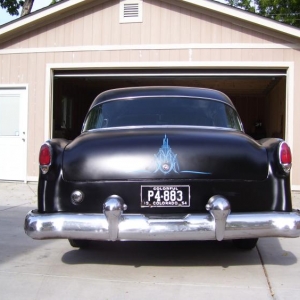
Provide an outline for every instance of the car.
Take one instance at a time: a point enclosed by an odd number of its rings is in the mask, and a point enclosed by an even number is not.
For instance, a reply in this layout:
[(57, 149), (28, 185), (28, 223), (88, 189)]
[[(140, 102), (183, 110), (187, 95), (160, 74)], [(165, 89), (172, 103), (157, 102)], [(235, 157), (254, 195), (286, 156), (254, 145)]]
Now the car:
[(29, 212), (25, 219), (25, 233), (33, 239), (68, 239), (72, 246), (84, 248), (92, 241), (147, 241), (232, 240), (235, 246), (245, 249), (253, 249), (260, 237), (298, 237), (300, 233), (300, 213), (292, 208), (290, 177), (292, 162), (291, 150), (284, 140), (276, 138), (253, 139), (244, 132), (242, 122), (231, 100), (222, 92), (205, 88), (167, 86), (163, 87), (137, 87), (109, 90), (98, 95), (88, 111), (80, 135), (73, 140), (54, 138), (47, 141), (41, 146), (39, 157), (38, 204), (36, 209)]

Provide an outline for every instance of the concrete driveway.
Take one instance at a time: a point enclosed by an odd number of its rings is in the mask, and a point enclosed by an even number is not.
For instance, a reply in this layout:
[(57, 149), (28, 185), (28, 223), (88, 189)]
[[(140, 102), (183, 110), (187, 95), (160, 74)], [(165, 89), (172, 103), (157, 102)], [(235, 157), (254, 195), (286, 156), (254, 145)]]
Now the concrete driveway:
[[(93, 243), (92, 248), (87, 250), (73, 249), (66, 240), (35, 241), (26, 236), (23, 230), (24, 217), (29, 210), (36, 207), (36, 184), (8, 183), (0, 182), (0, 300), (28, 299), (32, 300), (51, 299), (156, 299), (252, 299), (299, 299), (300, 291), (300, 239), (263, 238), (259, 240), (257, 247), (251, 251), (236, 250), (229, 241), (223, 242), (161, 242)], [(300, 194), (293, 194), (294, 208), (300, 208)]]

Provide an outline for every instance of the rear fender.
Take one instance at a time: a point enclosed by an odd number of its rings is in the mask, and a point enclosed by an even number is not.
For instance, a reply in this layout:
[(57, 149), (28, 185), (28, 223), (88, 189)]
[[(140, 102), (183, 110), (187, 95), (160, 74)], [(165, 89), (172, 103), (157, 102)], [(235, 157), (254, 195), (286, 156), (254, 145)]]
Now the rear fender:
[(290, 176), (290, 173), (285, 173), (280, 166), (279, 157), (279, 149), (280, 145), (284, 140), (276, 138), (268, 138), (257, 141), (267, 150), (270, 165), (275, 176), (285, 178)]
[(272, 178), (272, 183), (274, 196), (282, 201), (277, 201), (277, 205), (271, 208), (274, 210), (281, 211), (279, 210), (288, 211), (292, 211), (292, 200), (290, 184), (290, 173), (286, 173), (280, 168), (279, 155), (279, 149), (280, 143), (284, 140), (276, 138), (267, 138), (258, 141), (267, 151), (269, 162), (269, 177)]
[[(54, 198), (55, 188), (60, 177), (61, 177), (62, 161), (63, 152), (66, 146), (70, 141), (65, 139), (51, 139), (46, 142), (51, 146), (51, 150), (52, 160), (51, 165), (47, 174), (43, 174), (41, 170), (39, 170), (38, 191), (38, 211), (43, 212), (47, 210), (47, 206), (52, 202)], [(46, 192), (47, 189), (47, 194)]]

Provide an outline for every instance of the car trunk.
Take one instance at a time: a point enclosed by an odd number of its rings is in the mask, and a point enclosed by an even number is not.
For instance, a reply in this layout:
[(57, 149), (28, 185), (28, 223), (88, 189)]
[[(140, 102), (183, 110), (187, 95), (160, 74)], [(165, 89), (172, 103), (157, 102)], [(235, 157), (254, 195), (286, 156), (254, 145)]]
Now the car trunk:
[(189, 179), (202, 180), (221, 180), (264, 181), (268, 176), (268, 159), (266, 150), (242, 132), (228, 129), (181, 127), (168, 127), (152, 128), (135, 128), (99, 130), (83, 133), (66, 147), (63, 157), (63, 179), (70, 182), (80, 182), (139, 180), (145, 181), (162, 180), (185, 180)]

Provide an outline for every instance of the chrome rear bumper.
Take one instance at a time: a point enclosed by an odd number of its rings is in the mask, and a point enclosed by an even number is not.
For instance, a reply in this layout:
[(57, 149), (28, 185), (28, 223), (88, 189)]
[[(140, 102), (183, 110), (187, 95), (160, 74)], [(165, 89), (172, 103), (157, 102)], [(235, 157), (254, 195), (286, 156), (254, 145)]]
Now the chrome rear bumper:
[(119, 196), (113, 195), (106, 199), (103, 209), (103, 214), (57, 213), (45, 214), (41, 214), (31, 211), (27, 214), (25, 221), (24, 228), (27, 235), (34, 239), (50, 239), (61, 238), (72, 239), (105, 240), (166, 241), (195, 240), (214, 240), (252, 238), (269, 237), (300, 237), (300, 211), (286, 212), (235, 213), (230, 213), (230, 203), (223, 197), (218, 195), (211, 197), (205, 208), (210, 212), (206, 214), (189, 214), (185, 216), (175, 216), (155, 215), (147, 216), (140, 214), (124, 214), (123, 210), (127, 208), (123, 201)]

